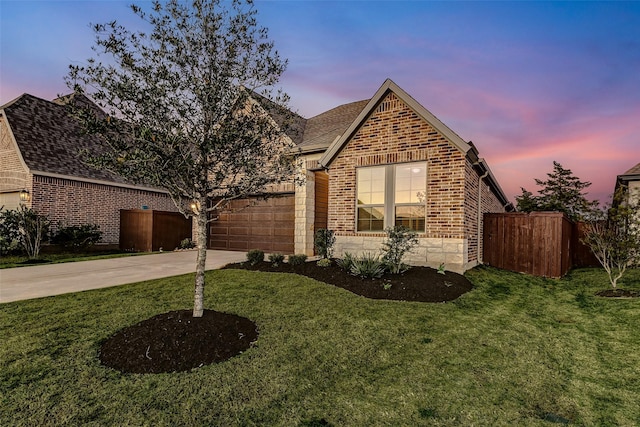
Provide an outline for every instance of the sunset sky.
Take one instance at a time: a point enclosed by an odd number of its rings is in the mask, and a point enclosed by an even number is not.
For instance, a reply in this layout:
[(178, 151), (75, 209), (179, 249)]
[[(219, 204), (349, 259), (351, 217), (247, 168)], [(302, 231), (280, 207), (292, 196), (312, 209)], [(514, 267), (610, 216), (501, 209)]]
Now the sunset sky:
[[(605, 201), (613, 189), (616, 177), (640, 162), (640, 2), (574, 2), (276, 1), (256, 1), (259, 23), (269, 28), (271, 37), (289, 66), (280, 84), (291, 97), (291, 107), (307, 118), (344, 103), (370, 98), (387, 77), (393, 80), (464, 139), (473, 141), (510, 199), (521, 192), (520, 186), (536, 193), (534, 178), (545, 178), (555, 159), (584, 181), (592, 181), (588, 197)], [(5, 104), (25, 92), (48, 100), (68, 91), (63, 81), (69, 64), (83, 64), (92, 54), (93, 36), (89, 24), (117, 20), (126, 25), (138, 26), (138, 20), (127, 7), (130, 1), (0, 1), (0, 104)]]

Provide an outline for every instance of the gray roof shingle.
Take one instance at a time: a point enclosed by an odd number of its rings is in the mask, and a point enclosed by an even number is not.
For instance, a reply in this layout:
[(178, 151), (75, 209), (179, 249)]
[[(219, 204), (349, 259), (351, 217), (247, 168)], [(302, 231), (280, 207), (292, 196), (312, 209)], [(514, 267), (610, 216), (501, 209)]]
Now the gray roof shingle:
[(309, 119), (307, 119), (302, 143), (298, 146), (302, 152), (317, 152), (326, 150), (336, 138), (342, 134), (357, 117), (368, 102), (368, 100), (363, 100), (342, 105), (320, 114)]
[(83, 150), (93, 153), (100, 153), (102, 149), (100, 142), (97, 137), (83, 134), (81, 126), (74, 118), (69, 115), (65, 106), (27, 94), (23, 95), (13, 101), (1, 107), (5, 114), (23, 158), (26, 164), (32, 172), (42, 172), (89, 179), (121, 183), (129, 183), (122, 178), (109, 172), (96, 169), (83, 162), (81, 155)]
[(627, 176), (635, 176), (640, 175), (640, 163), (639, 163), (627, 171), (624, 174), (620, 175), (624, 177)]
[[(98, 137), (84, 134), (80, 125), (68, 112), (64, 104), (70, 101), (90, 104), (101, 112), (98, 107), (85, 97), (67, 96), (49, 101), (28, 94), (24, 94), (2, 107), (24, 160), (31, 171), (125, 184), (134, 184), (125, 179), (107, 171), (96, 169), (83, 162), (81, 152), (100, 153), (104, 149)], [(322, 152), (339, 136), (346, 130), (366, 105), (368, 100), (353, 102), (336, 107), (309, 119), (304, 118), (294, 113), (285, 115), (278, 106), (263, 98), (258, 100), (279, 123), (286, 116), (289, 123), (287, 133), (298, 146), (303, 153)]]

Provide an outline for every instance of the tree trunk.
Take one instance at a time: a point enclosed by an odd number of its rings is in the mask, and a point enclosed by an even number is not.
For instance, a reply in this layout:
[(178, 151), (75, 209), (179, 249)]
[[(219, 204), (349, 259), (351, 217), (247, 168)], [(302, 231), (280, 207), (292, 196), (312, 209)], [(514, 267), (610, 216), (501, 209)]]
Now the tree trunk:
[(207, 243), (207, 215), (206, 206), (202, 207), (196, 218), (197, 226), (197, 258), (195, 284), (193, 317), (202, 317), (204, 308), (204, 297), (205, 271)]

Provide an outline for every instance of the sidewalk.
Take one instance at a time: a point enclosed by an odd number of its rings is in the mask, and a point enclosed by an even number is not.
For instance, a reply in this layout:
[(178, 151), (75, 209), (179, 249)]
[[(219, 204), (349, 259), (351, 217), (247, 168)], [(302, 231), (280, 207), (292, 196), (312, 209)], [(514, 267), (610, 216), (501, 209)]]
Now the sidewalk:
[[(184, 251), (182, 252), (167, 252), (158, 254), (124, 257), (101, 260), (85, 261), (4, 269), (0, 270), (0, 303), (15, 301), (120, 285), (188, 273), (195, 272), (196, 262), (196, 251)], [(219, 268), (229, 263), (246, 260), (246, 254), (242, 252), (207, 250), (206, 270)]]

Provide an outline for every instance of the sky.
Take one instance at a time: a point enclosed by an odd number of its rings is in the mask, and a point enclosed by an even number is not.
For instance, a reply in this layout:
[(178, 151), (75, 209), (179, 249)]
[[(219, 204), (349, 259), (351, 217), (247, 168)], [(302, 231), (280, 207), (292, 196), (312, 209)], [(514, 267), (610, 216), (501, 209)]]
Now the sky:
[[(257, 1), (258, 21), (269, 33), (282, 57), (290, 62), (279, 84), (291, 96), (290, 107), (304, 117), (311, 117), (339, 105), (372, 97), (387, 77), (391, 79), (466, 141), (473, 141), (511, 202), (523, 187), (536, 194), (535, 178), (546, 179), (556, 160), (582, 180), (592, 182), (586, 198), (607, 201), (614, 188), (616, 177), (640, 162), (640, 2), (440, 1)], [(47, 99), (69, 92), (64, 83), (69, 64), (85, 64), (95, 40), (90, 25), (115, 20), (132, 28), (140, 24), (128, 7), (131, 1), (60, 1), (0, 0), (0, 106), (25, 93)], [(145, 1), (135, 2), (143, 6), (151, 4)]]

